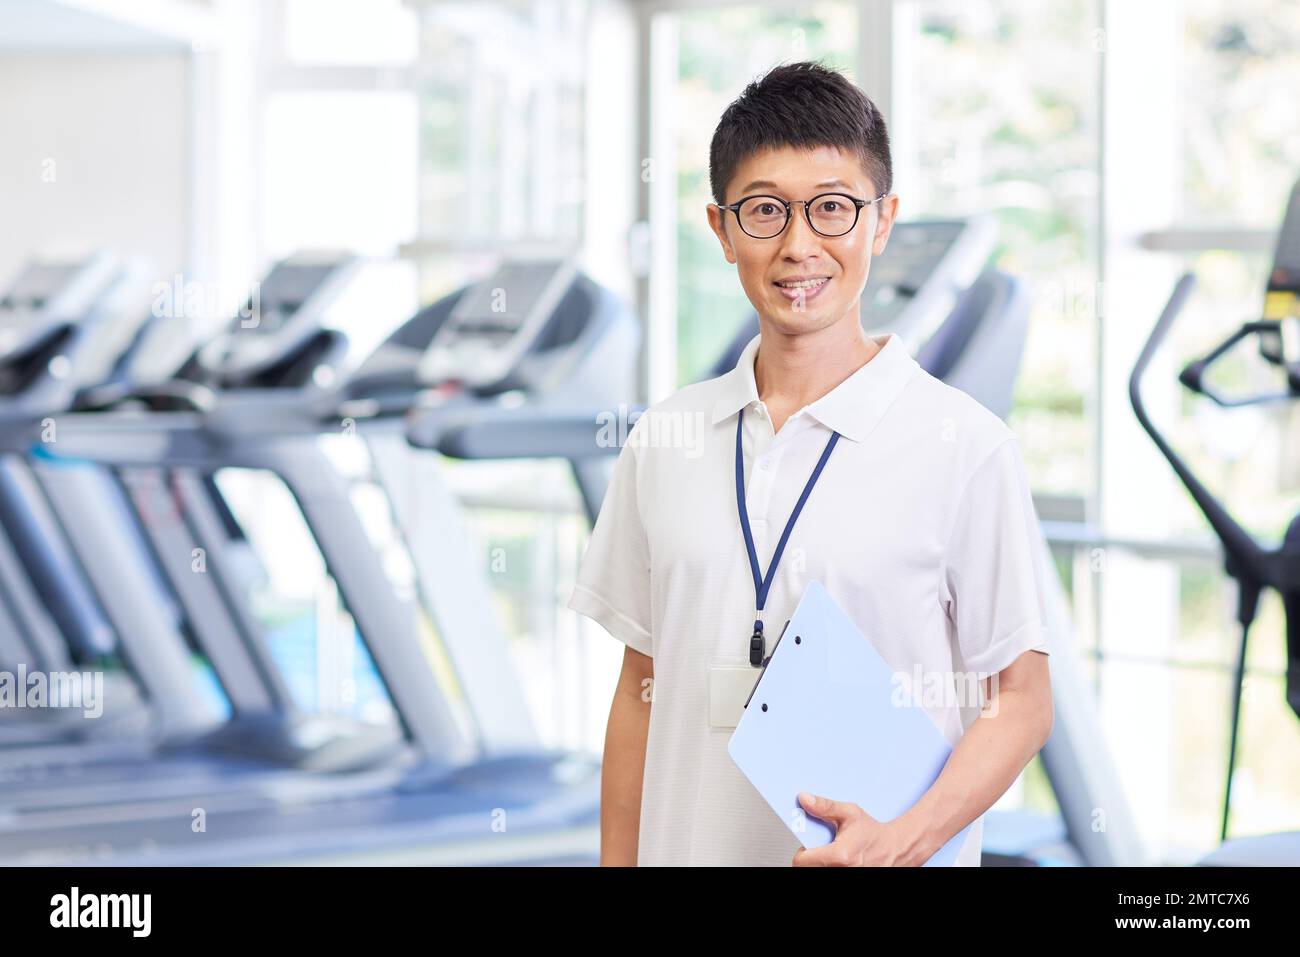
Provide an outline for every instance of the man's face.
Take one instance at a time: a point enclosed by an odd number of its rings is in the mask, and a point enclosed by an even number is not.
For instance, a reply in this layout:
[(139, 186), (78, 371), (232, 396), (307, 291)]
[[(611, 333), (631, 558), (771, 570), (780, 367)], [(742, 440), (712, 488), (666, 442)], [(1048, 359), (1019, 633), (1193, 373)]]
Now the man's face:
[(879, 192), (855, 157), (833, 146), (807, 149), (784, 147), (756, 153), (740, 164), (727, 188), (726, 203), (731, 204), (755, 194), (775, 196), (792, 203), (790, 222), (775, 238), (755, 239), (741, 230), (734, 213), (709, 203), (707, 216), (728, 261), (737, 265), (742, 286), (759, 315), (780, 333), (796, 334), (828, 327), (851, 312), (857, 318), (861, 294), (868, 277), (871, 257), (884, 251), (897, 211), (898, 197), (892, 196), (862, 208), (855, 227), (845, 235), (830, 238), (812, 230), (801, 202), (827, 192), (837, 192), (870, 202)]

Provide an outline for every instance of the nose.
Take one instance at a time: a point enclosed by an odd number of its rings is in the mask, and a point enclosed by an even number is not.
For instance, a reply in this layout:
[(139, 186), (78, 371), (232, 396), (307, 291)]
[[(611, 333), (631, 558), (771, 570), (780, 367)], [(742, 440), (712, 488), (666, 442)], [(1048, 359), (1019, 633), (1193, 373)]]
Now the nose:
[(798, 260), (806, 259), (818, 250), (821, 237), (812, 229), (807, 216), (805, 203), (801, 201), (792, 203), (790, 220), (781, 236), (781, 254), (787, 259)]

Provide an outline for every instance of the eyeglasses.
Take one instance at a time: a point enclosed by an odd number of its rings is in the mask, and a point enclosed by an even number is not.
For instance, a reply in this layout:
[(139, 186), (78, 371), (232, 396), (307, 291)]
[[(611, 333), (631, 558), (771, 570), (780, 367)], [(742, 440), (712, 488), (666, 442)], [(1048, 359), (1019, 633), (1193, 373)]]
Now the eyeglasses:
[(849, 233), (856, 225), (862, 208), (880, 201), (889, 194), (885, 193), (868, 202), (842, 193), (824, 193), (805, 201), (787, 201), (771, 195), (756, 195), (744, 197), (735, 203), (718, 207), (733, 212), (742, 230), (752, 238), (761, 239), (774, 238), (785, 230), (792, 215), (793, 202), (801, 202), (810, 227), (821, 236), (836, 237)]

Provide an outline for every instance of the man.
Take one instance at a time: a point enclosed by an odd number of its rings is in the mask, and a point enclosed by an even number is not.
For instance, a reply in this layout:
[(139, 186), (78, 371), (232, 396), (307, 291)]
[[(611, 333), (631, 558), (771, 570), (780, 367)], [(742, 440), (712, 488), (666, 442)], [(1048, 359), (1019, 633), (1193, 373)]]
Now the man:
[[(1052, 713), (1032, 502), (1015, 436), (994, 414), (921, 370), (897, 337), (865, 334), (858, 311), (872, 256), (884, 252), (897, 212), (886, 127), (876, 107), (844, 77), (815, 63), (778, 67), (748, 87), (723, 114), (711, 143), (709, 222), (759, 317), (760, 331), (728, 374), (684, 388), (646, 411), (621, 451), (568, 607), (592, 618), (628, 646), (607, 727), (602, 788), (602, 865), (919, 865), (973, 821), (957, 863), (979, 865), (982, 815), (1007, 789), (1051, 733)], [(835, 840), (807, 851), (731, 761), (726, 749), (744, 696), (809, 581), (820, 581), (898, 674), (958, 687), (960, 676), (979, 675), (977, 700), (924, 706), (955, 749), (938, 780), (908, 813), (879, 822), (841, 795), (800, 795), (805, 812), (834, 826)]]

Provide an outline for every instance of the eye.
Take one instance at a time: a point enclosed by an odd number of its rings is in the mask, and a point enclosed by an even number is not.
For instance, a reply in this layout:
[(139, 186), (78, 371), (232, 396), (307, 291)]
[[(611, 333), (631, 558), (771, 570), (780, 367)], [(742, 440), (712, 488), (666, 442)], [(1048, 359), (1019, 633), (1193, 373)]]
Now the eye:
[(820, 207), (823, 212), (833, 213), (839, 211), (841, 204), (836, 200), (824, 200)]

